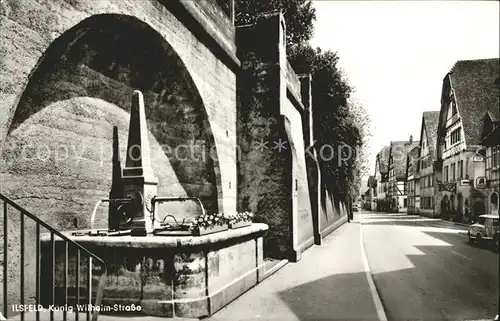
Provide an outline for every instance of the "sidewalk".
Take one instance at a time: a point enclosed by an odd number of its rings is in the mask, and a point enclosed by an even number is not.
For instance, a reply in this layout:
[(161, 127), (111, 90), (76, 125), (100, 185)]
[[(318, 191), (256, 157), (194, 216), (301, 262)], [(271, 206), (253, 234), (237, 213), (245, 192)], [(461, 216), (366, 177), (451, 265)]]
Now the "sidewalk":
[(346, 223), (324, 239), (322, 246), (315, 246), (306, 251), (298, 263), (290, 263), (262, 283), (258, 285), (211, 317), (206, 319), (212, 321), (228, 321), (267, 320), (271, 321), (316, 320), (342, 321), (355, 320), (379, 320), (365, 270), (363, 260), (364, 253), (361, 247), (359, 218), (355, 216), (355, 222)]

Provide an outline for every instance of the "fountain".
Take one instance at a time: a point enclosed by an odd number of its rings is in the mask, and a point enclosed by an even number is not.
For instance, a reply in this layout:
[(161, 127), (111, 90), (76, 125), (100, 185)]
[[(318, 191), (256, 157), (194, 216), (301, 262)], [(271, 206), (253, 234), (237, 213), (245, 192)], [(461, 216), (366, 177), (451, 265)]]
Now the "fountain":
[[(117, 127), (113, 128), (112, 184), (108, 199), (98, 200), (91, 215), (91, 226), (90, 230), (68, 231), (63, 233), (103, 259), (107, 265), (108, 273), (104, 288), (101, 311), (113, 312), (115, 307), (138, 306), (143, 314), (154, 316), (198, 318), (211, 315), (259, 282), (264, 277), (263, 237), (268, 228), (266, 224), (245, 224), (238, 228), (232, 228), (224, 214), (207, 214), (200, 199), (196, 197), (161, 196), (157, 195), (158, 180), (152, 171), (143, 96), (140, 91), (135, 91), (133, 95), (125, 168), (121, 168)], [(56, 237), (54, 246), (48, 236), (42, 236), (42, 269), (48, 269), (43, 275), (51, 275), (53, 252), (58, 259), (69, 255), (69, 280), (63, 277), (64, 267), (55, 264), (55, 280), (46, 278), (41, 288), (51, 287), (53, 281), (57, 290), (62, 291), (65, 283), (69, 284), (68, 293), (76, 293), (75, 272), (86, 268), (75, 266), (77, 252), (66, 249)], [(180, 221), (172, 215), (167, 215), (160, 221), (156, 214), (159, 204), (166, 202), (189, 202), (194, 202), (200, 207), (202, 215), (196, 220)], [(107, 229), (95, 229), (93, 225), (98, 207), (104, 203), (109, 204)], [(208, 217), (219, 223), (210, 225), (198, 224)], [(94, 266), (91, 274), (96, 284), (99, 272)], [(75, 299), (70, 296), (70, 304), (76, 304)], [(97, 292), (97, 287), (93, 286), (91, 292)]]

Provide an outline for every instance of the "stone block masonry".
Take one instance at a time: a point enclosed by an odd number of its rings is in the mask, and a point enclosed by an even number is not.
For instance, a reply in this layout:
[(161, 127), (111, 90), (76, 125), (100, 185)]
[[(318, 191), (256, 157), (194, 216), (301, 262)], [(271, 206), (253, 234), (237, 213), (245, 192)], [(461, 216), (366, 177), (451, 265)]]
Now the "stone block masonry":
[[(238, 80), (238, 144), (241, 150), (241, 158), (238, 164), (239, 181), (238, 190), (238, 206), (243, 210), (255, 212), (258, 220), (270, 225), (270, 230), (265, 239), (265, 252), (267, 256), (283, 259), (299, 260), (301, 249), (314, 244), (314, 233), (308, 177), (305, 156), (305, 145), (303, 131), (303, 119), (304, 107), (301, 102), (300, 82), (287, 61), (284, 42), (286, 29), (283, 17), (279, 14), (263, 17), (256, 25), (237, 28), (237, 42), (238, 54), (243, 66), (241, 76)], [(259, 148), (258, 142), (267, 144)], [(280, 142), (285, 142), (281, 147)]]
[[(340, 201), (335, 202), (329, 188), (321, 182), (321, 174), (315, 157), (309, 157), (305, 150), (312, 144), (312, 104), (310, 94), (310, 78), (302, 76), (298, 78), (287, 61), (284, 42), (286, 30), (285, 22), (280, 14), (263, 16), (256, 25), (237, 27), (237, 40), (238, 56), (242, 63), (242, 70), (238, 79), (238, 145), (241, 151), (241, 156), (238, 163), (238, 208), (256, 213), (256, 219), (269, 225), (270, 229), (265, 239), (265, 254), (270, 257), (295, 261), (300, 259), (300, 253), (315, 243), (320, 245), (322, 233), (328, 234), (345, 212)], [(279, 147), (279, 141), (286, 142), (283, 149)]]

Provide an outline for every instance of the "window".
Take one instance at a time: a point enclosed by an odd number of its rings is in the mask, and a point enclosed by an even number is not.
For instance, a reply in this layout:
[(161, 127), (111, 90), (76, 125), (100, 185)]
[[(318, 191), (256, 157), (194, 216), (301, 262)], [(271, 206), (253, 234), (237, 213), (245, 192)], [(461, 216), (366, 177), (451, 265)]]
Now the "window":
[(444, 171), (444, 181), (447, 182), (448, 182), (449, 175), (447, 174), (449, 174), (448, 170), (448, 166), (445, 166)]
[(450, 165), (450, 171), (451, 181), (455, 181), (456, 177), (456, 164), (454, 163)]
[(463, 159), (462, 161), (461, 159), (458, 163), (458, 175), (457, 175), (459, 179), (463, 179), (464, 177)]
[(450, 144), (453, 145), (461, 140), (461, 128), (458, 128), (452, 132), (450, 136)]
[(451, 90), (448, 97), (449, 101), (449, 108), (451, 111), (452, 116), (456, 114), (457, 114), (457, 110), (456, 103), (455, 99), (454, 92), (455, 91)]
[(500, 166), (500, 146), (496, 146), (492, 147), (492, 167), (495, 167)]
[(498, 171), (490, 171), (492, 170), (488, 171), (488, 179), (492, 181), (496, 181), (499, 180), (500, 176), (500, 172)]
[(433, 207), (432, 203), (433, 199), (432, 197), (423, 197), (421, 201), (421, 208), (424, 209), (432, 209)]

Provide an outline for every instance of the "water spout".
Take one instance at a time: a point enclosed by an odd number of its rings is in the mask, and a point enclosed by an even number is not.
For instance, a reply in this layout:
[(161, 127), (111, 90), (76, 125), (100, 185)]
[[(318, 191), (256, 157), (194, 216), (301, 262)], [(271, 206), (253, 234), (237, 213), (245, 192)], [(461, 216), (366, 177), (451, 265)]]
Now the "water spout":
[(99, 199), (95, 206), (93, 211), (92, 214), (90, 222), (90, 227), (91, 231), (93, 230), (94, 222), (96, 213), (98, 208), (101, 203), (105, 202), (109, 202), (109, 199), (101, 199), (100, 201)]

